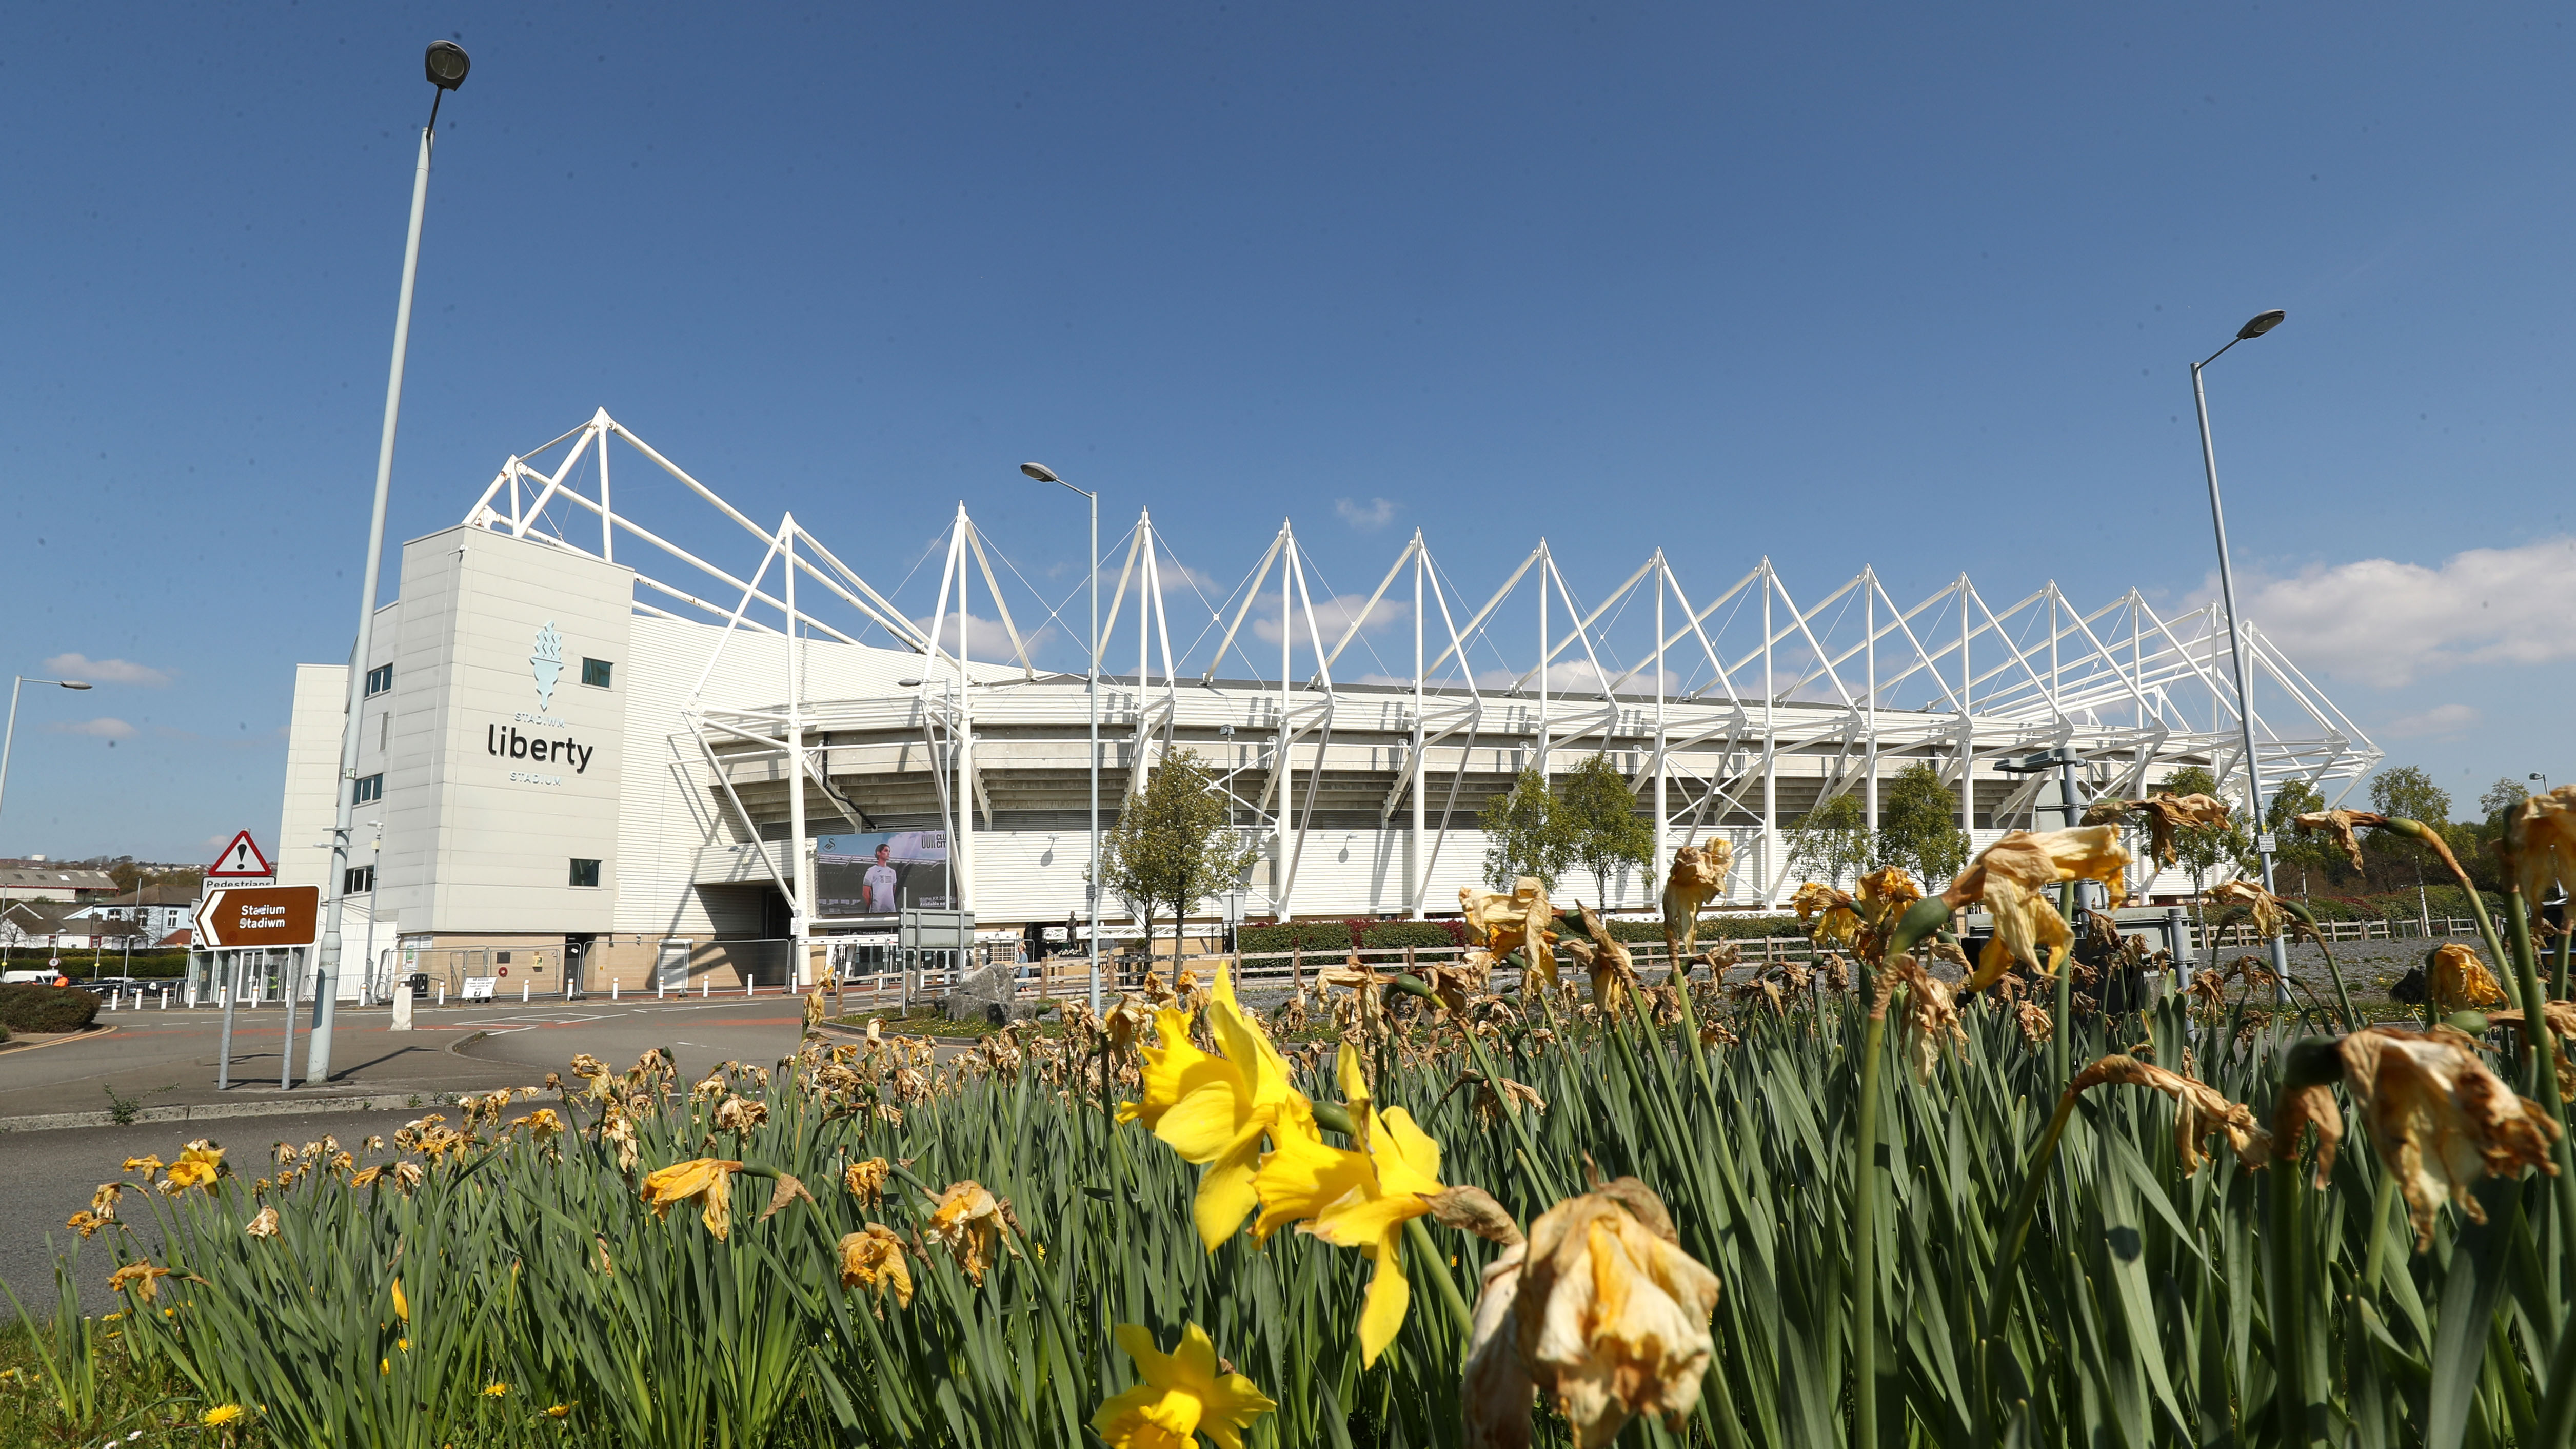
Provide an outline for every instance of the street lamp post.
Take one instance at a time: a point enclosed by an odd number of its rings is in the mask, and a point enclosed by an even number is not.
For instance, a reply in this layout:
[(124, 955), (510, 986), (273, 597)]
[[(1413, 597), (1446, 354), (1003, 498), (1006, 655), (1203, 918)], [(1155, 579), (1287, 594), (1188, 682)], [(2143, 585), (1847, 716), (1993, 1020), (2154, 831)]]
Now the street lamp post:
[[(18, 742), (18, 691), (34, 683), (57, 683), (64, 688), (91, 688), (75, 678), (34, 678), (19, 675), (8, 687), (8, 732), (0, 736), (0, 803), (8, 799), (8, 755), (11, 746)], [(0, 905), (8, 905), (8, 895), (0, 895)], [(5, 923), (0, 923), (0, 931), (5, 931)]]
[[(2202, 374), (2203, 369), (2236, 344), (2266, 334), (2286, 319), (2283, 310), (2275, 309), (2258, 314), (2243, 325), (2229, 343), (2190, 369), (2198, 418), (2228, 631), (2233, 676), (2238, 702), (2243, 759), (2247, 775), (2248, 809), (2260, 860), (2263, 889), (2271, 894), (2275, 883), (2274, 842), (2263, 814), (2262, 785), (2252, 723), (2250, 676), (2232, 582), (2232, 571)], [(2268, 943), (2280, 1001), (2288, 1002), (2286, 941), (2276, 933)]]
[(10, 752), (14, 743), (14, 730), (23, 683), (31, 682), (55, 685), (69, 690), (84, 691), (93, 688), (88, 682), (15, 676), (12, 689), (11, 702), (5, 734), (0, 734), (0, 801), (5, 801), (5, 790)]
[(1098, 494), (1067, 483), (1045, 466), (1032, 462), (1020, 464), (1020, 470), (1034, 481), (1056, 483), (1087, 498), (1089, 506), (1089, 563), (1090, 627), (1087, 694), (1089, 702), (1089, 869), (1086, 884), (1088, 921), (1087, 942), (1090, 1006), (1096, 1017), (1103, 1007), (1098, 942), (1101, 859), (1099, 694), (1100, 660), (1098, 593)]
[(356, 634), (349, 673), (335, 817), (327, 879), (327, 904), (319, 954), (316, 1013), (309, 1041), (306, 1084), (322, 1084), (329, 1076), (340, 960), (346, 872), (354, 823), (354, 785), (360, 750), (365, 681), (372, 655), (372, 625), (380, 579), (382, 545), (423, 219), (438, 109), (446, 93), (461, 86), (471, 65), (465, 50), (445, 39), (429, 46), (424, 59), (426, 77), (435, 88), (432, 113), (421, 134), (407, 235)]

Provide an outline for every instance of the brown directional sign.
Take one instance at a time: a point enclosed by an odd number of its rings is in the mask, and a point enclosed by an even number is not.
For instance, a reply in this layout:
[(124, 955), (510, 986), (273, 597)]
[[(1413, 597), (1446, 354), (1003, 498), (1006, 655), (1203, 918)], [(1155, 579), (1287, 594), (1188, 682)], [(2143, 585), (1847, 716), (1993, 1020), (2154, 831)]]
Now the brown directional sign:
[(220, 887), (209, 892), (194, 914), (195, 943), (199, 948), (296, 947), (313, 945), (317, 938), (320, 888), (316, 886)]

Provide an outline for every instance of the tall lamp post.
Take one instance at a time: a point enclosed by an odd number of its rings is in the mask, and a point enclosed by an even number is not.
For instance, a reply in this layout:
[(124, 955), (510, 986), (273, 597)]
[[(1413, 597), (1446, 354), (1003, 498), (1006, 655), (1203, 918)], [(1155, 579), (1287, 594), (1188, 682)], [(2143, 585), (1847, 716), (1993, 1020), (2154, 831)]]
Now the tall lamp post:
[(1088, 921), (1087, 942), (1090, 1006), (1096, 1017), (1103, 1007), (1098, 941), (1101, 860), (1099, 695), (1100, 655), (1098, 595), (1098, 497), (1096, 492), (1075, 487), (1041, 464), (1031, 462), (1020, 465), (1020, 471), (1034, 481), (1056, 483), (1087, 498), (1089, 505), (1089, 561), (1090, 629), (1087, 691), (1090, 717), (1089, 766), (1089, 869), (1086, 884)]
[[(11, 702), (5, 734), (0, 734), (0, 801), (5, 801), (5, 790), (10, 752), (14, 742), (14, 730), (22, 687), (26, 683), (52, 684), (69, 690), (86, 691), (93, 687), (89, 683), (80, 681), (35, 678), (15, 675), (11, 695)], [(5, 905), (5, 896), (0, 896), (0, 905)], [(0, 923), (0, 932), (5, 932), (5, 923)]]
[(315, 1017), (309, 1044), (306, 1083), (315, 1086), (328, 1080), (341, 953), (341, 926), (355, 802), (353, 791), (361, 745), (361, 719), (372, 650), (372, 624), (379, 586), (383, 538), (420, 242), (437, 115), (446, 94), (462, 85), (471, 63), (464, 49), (443, 39), (428, 46), (424, 61), (426, 77), (435, 89), (430, 119), (421, 133), (398, 304), (355, 643), (349, 675), (334, 824), (327, 881), (327, 906), (321, 942)]
[[(2222, 595), (2227, 621), (2233, 676), (2238, 699), (2243, 759), (2248, 778), (2248, 808), (2259, 854), (2263, 888), (2270, 894), (2275, 884), (2274, 840), (2264, 818), (2262, 785), (2252, 723), (2250, 676), (2232, 582), (2232, 571), (2202, 374), (2204, 368), (2238, 343), (2265, 335), (2285, 320), (2285, 311), (2274, 309), (2260, 313), (2245, 323), (2227, 345), (2190, 368), (2196, 405), (2218, 557)], [(2286, 942), (2278, 933), (2268, 943), (2280, 1000), (2288, 1001)]]

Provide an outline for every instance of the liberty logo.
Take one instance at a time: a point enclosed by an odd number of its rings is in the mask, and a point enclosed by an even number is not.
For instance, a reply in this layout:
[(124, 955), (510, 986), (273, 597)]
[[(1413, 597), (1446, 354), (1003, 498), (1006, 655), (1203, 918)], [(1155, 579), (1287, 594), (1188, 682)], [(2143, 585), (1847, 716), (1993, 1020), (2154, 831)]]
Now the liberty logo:
[(550, 619), (536, 634), (534, 650), (530, 658), (535, 685), (540, 698), (540, 710), (550, 707), (551, 693), (563, 670), (562, 637)]

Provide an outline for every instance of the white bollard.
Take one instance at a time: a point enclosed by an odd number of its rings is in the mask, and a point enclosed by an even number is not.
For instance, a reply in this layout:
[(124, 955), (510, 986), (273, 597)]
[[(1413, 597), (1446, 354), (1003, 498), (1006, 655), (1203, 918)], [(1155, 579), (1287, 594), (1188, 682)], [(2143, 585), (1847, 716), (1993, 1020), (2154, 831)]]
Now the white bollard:
[(747, 999), (751, 998), (754, 994), (754, 984), (753, 979), (746, 977), (745, 994)]
[(702, 999), (708, 998), (711, 994), (711, 977), (702, 978), (702, 988), (701, 993)]
[(436, 1005), (443, 1008), (446, 996), (446, 983), (442, 981), (438, 984), (436, 1000)]
[(530, 993), (532, 984), (531, 980), (523, 979), (523, 987), (522, 1002), (526, 1005), (530, 1000)]

